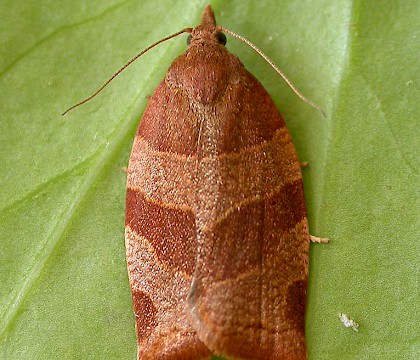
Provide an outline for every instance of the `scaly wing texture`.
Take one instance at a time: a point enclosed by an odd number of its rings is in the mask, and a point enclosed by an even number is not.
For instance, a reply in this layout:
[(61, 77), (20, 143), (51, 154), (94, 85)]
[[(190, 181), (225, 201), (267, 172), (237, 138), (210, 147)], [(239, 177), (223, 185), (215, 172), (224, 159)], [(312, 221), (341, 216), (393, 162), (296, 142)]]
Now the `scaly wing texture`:
[[(200, 359), (210, 356), (210, 352), (198, 338), (196, 333), (187, 320), (185, 301), (189, 291), (195, 266), (197, 250), (197, 241), (195, 225), (195, 215), (191, 202), (194, 191), (193, 176), (196, 161), (189, 151), (196, 146), (196, 136), (186, 133), (186, 129), (192, 129), (184, 123), (189, 120), (188, 114), (178, 113), (176, 94), (171, 93), (164, 81), (154, 93), (144, 114), (134, 142), (128, 170), (126, 216), (126, 241), (128, 269), (135, 313), (139, 353), (139, 359)], [(172, 117), (181, 121), (168, 121), (167, 116)], [(172, 144), (172, 148), (165, 148), (163, 144)]]
[(224, 64), (230, 76), (222, 98), (201, 110), (206, 123), (201, 128), (198, 154), (199, 160), (197, 182), (200, 186), (196, 196), (198, 256), (192, 288), (188, 301), (192, 313), (191, 320), (202, 341), (214, 352), (229, 357), (248, 359), (306, 359), (306, 350), (304, 332), (308, 263), (308, 231), (300, 167), (290, 136), (280, 115), (270, 97), (256, 79), (237, 63), (235, 56), (229, 55), (229, 64)]
[(139, 359), (199, 359), (215, 354), (244, 359), (306, 359), (304, 328), (308, 259), (308, 233), (299, 162), (286, 127), (272, 100), (257, 80), (245, 70), (239, 60), (214, 41), (209, 34), (203, 32), (200, 39), (172, 64), (165, 79), (154, 93), (145, 112), (134, 143), (128, 171), (126, 229), (127, 259), (137, 323)]

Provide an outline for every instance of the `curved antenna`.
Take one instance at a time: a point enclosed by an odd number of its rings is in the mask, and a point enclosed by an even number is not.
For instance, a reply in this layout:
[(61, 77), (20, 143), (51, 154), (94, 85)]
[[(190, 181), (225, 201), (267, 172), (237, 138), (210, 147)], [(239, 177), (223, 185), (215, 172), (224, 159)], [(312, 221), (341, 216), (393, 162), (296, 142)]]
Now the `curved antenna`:
[(159, 44), (163, 42), (173, 38), (184, 33), (191, 33), (192, 28), (184, 28), (184, 29), (162, 39), (151, 45), (142, 51), (134, 57), (121, 68), (108, 80), (94, 93), (92, 95), (76, 104), (67, 109), (62, 115), (64, 115), (75, 108), (79, 106), (84, 104), (89, 101), (97, 95), (113, 80), (123, 71), (130, 65), (145, 53)]
[(322, 108), (301, 94), (298, 90), (283, 72), (276, 66), (272, 60), (268, 58), (268, 56), (263, 53), (258, 47), (251, 42), (245, 38), (223, 27), (219, 27), (220, 30), (232, 36), (237, 38), (248, 45), (255, 51), (275, 70), (283, 79), (297, 96), (306, 103), (320, 112), (326, 117), (326, 115)]

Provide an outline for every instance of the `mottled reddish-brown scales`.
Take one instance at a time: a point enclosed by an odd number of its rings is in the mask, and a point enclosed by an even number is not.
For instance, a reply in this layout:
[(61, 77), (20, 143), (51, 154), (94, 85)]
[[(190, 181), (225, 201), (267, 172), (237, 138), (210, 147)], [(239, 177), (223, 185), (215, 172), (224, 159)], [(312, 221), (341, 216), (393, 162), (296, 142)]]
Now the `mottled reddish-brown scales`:
[(304, 328), (308, 266), (309, 238), (300, 166), (292, 141), (282, 118), (265, 89), (243, 66), (237, 57), (227, 52), (209, 5), (204, 12), (201, 25), (192, 30), (190, 44), (186, 52), (173, 62), (164, 80), (157, 88), (150, 100), (135, 138), (128, 170), (126, 216), (126, 240), (128, 269), (136, 318), (138, 345), (138, 359), (203, 359), (215, 354), (230, 358), (253, 359), (307, 359)]

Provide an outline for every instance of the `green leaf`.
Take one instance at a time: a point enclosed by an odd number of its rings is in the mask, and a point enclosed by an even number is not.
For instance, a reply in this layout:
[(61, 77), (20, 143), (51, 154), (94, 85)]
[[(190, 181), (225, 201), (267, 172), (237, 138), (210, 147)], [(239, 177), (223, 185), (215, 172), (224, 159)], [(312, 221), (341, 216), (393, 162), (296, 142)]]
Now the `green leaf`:
[[(1, 2), (0, 113), (0, 188), (0, 359), (135, 359), (136, 353), (133, 312), (125, 265), (124, 235), (125, 173), (133, 137), (148, 97), (163, 77), (172, 60), (185, 49), (185, 35), (159, 46), (131, 66), (95, 99), (64, 117), (60, 115), (65, 109), (89, 95), (130, 58), (150, 44), (182, 28), (198, 24), (205, 1), (51, 1), (23, 2), (7, 0)], [(331, 237), (330, 245), (311, 245), (310, 283), (307, 316), (307, 339), (311, 359), (414, 359), (420, 357), (418, 314), (420, 306), (418, 283), (420, 276), (418, 198), (418, 121), (419, 75), (418, 67), (419, 9), (416, 0), (400, 2), (335, 1), (297, 2), (292, 0), (247, 2), (236, 1), (212, 1), (218, 23), (256, 43), (288, 76), (297, 88), (326, 111), (326, 119), (296, 97), (264, 61), (242, 42), (228, 38), (228, 47), (268, 89), (286, 120), (302, 161), (311, 163), (303, 172), (312, 234)], [(359, 333), (344, 327), (337, 316), (343, 311), (360, 323)]]

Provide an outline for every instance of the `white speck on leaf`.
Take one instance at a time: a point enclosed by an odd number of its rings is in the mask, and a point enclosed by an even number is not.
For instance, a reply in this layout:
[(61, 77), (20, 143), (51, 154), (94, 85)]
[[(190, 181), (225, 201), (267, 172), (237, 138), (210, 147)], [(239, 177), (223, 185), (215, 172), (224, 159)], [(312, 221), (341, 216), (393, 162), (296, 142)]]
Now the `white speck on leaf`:
[(358, 332), (359, 324), (352, 319), (346, 314), (342, 313), (338, 314), (339, 318), (346, 328), (347, 327), (351, 327), (354, 331)]

